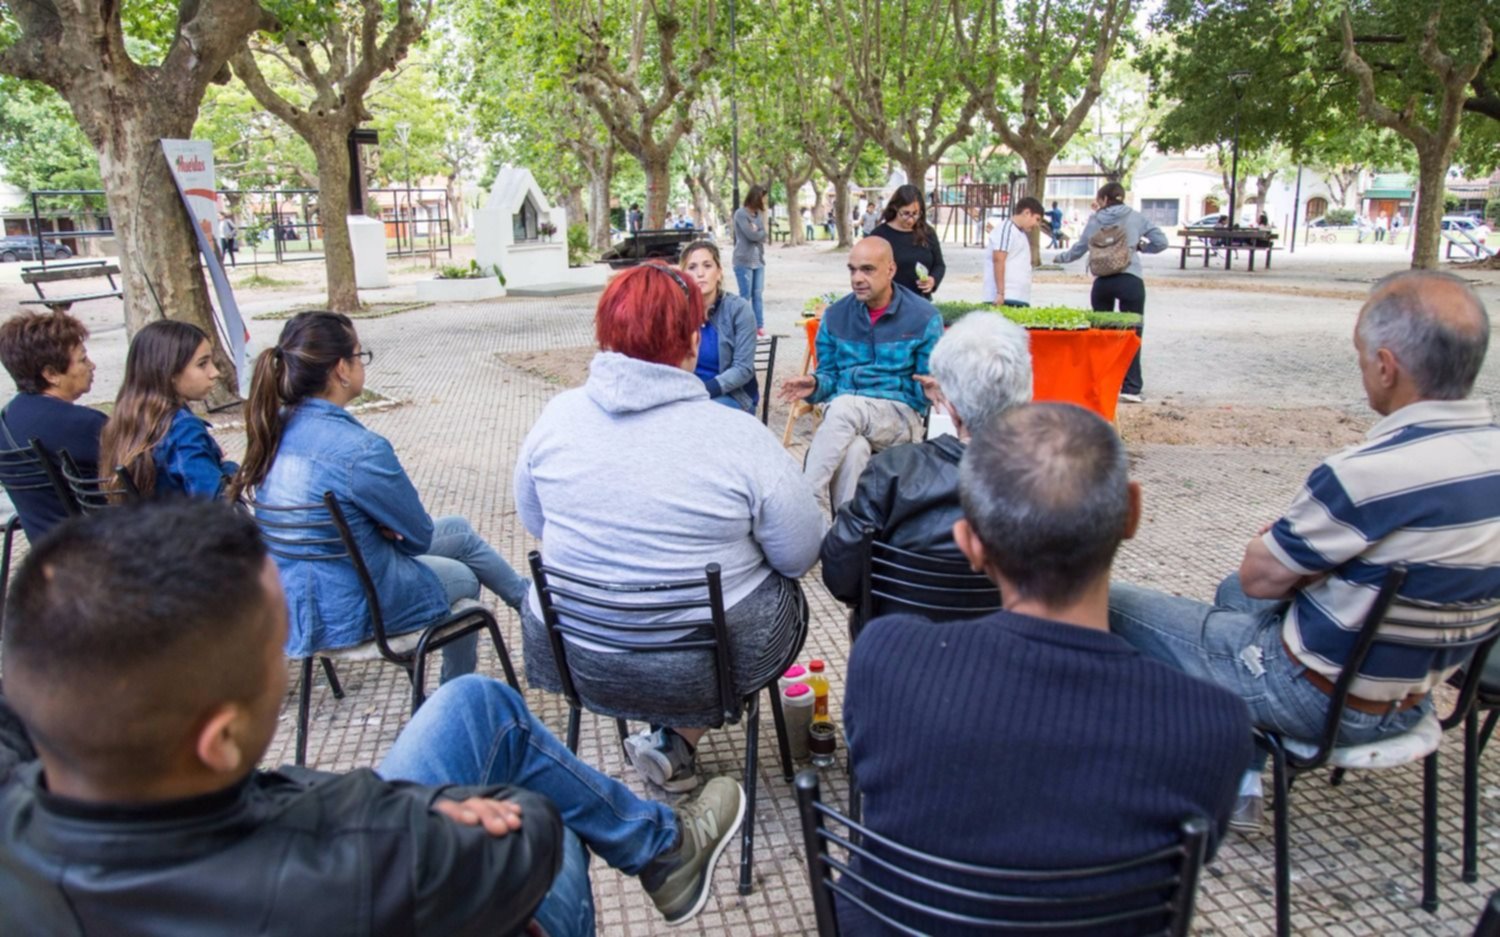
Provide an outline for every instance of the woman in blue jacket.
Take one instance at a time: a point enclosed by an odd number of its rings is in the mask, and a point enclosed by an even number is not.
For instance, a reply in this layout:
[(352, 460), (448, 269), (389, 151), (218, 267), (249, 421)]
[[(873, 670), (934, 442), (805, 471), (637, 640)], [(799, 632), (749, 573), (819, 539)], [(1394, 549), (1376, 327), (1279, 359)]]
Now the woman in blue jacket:
[(700, 331), (701, 337), (695, 374), (702, 380), (712, 400), (754, 414), (760, 398), (754, 367), (757, 327), (751, 303), (742, 297), (726, 293), (723, 288), (723, 274), (718, 247), (713, 242), (700, 240), (688, 244), (680, 254), (679, 266), (701, 291), (706, 319)]
[(212, 359), (212, 349), (207, 335), (195, 325), (173, 320), (160, 320), (142, 327), (130, 344), (123, 382), (100, 440), (100, 465), (106, 468), (124, 465), (136, 489), (146, 495), (180, 493), (212, 499), (220, 496), (238, 466), (223, 459), (223, 452), (209, 432), (209, 425), (190, 410), (189, 403), (205, 401), (220, 374)]
[[(481, 583), (516, 609), (530, 586), (462, 517), (431, 518), (387, 439), (367, 429), (344, 408), (364, 391), (366, 368), (374, 354), (361, 348), (351, 320), (342, 314), (320, 311), (300, 313), (287, 322), (276, 345), (262, 352), (256, 362), (247, 410), (247, 448), (244, 463), (229, 490), (234, 498), (253, 488), (257, 502), (271, 507), (319, 504), (331, 490), (346, 517), (372, 578), (388, 634), (414, 631), (445, 615), (454, 601), (477, 598)], [(363, 592), (351, 564), (276, 558), (291, 612), (287, 654), (298, 658), (371, 640), (373, 628)], [(443, 681), (475, 670), (478, 632), (443, 648)]]

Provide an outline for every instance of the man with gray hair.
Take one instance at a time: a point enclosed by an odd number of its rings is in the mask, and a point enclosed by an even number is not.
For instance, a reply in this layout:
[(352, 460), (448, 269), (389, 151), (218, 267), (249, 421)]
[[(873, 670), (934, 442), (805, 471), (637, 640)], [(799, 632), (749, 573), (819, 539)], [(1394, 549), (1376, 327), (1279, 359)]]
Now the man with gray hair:
[[(1108, 602), (1111, 564), (1121, 542), (1135, 533), (1141, 513), (1140, 487), (1128, 478), (1125, 449), (1111, 427), (1095, 414), (1070, 404), (1040, 403), (1011, 408), (976, 425), (959, 470), (963, 515), (954, 525), (954, 538), (971, 567), (984, 572), (1005, 596), (1005, 609), (974, 619), (936, 623), (908, 613), (878, 617), (864, 628), (851, 651), (843, 713), (852, 772), (865, 796), (864, 821), (875, 833), (958, 862), (1014, 868), (1051, 869), (1109, 864), (1170, 845), (1189, 816), (1208, 818), (1217, 844), (1234, 803), (1240, 764), (1251, 755), (1250, 725), (1245, 705), (1232, 694), (1145, 657), (1109, 631)], [(1160, 877), (1159, 867), (1109, 882), (1109, 913), (1131, 908), (1130, 888)], [(874, 933), (860, 908), (840, 901), (841, 932)], [(946, 884), (985, 890), (987, 884), (937, 872)], [(881, 882), (881, 870), (855, 857), (856, 871)], [(929, 897), (914, 885), (899, 882), (898, 891), (918, 901)], [(880, 907), (902, 923), (915, 923), (902, 908)], [(1153, 889), (1135, 889), (1143, 903), (1159, 900)]]
[(859, 545), (866, 527), (876, 531), (876, 539), (902, 549), (947, 559), (963, 560), (952, 538), (953, 523), (962, 515), (958, 494), (958, 467), (973, 428), (1032, 398), (1032, 375), (1028, 335), (1024, 329), (994, 312), (974, 312), (957, 321), (938, 341), (928, 362), (933, 381), (927, 392), (935, 408), (950, 415), (957, 435), (944, 435), (922, 442), (899, 445), (876, 454), (860, 476), (853, 498), (840, 508), (821, 548), (823, 582), (837, 599), (851, 603), (858, 599), (860, 573)]
[[(1490, 322), (1482, 302), (1462, 280), (1444, 273), (1408, 270), (1377, 283), (1358, 318), (1353, 339), (1368, 404), (1383, 418), (1368, 431), (1366, 441), (1334, 455), (1314, 469), (1286, 512), (1249, 541), (1239, 570), (1220, 584), (1213, 606), (1118, 583), (1110, 594), (1111, 628), (1143, 652), (1236, 692), (1249, 704), (1254, 723), (1296, 739), (1316, 740), (1325, 721), (1330, 693), (1388, 570), (1402, 564), (1408, 573), (1396, 599), (1438, 606), (1437, 621), (1463, 626), (1457, 606), (1484, 604), (1500, 598), (1500, 435), (1487, 400), (1468, 398), (1487, 352)], [(1461, 663), (1430, 643), (1383, 648), (1355, 679), (1341, 721), (1337, 744), (1363, 744), (1410, 730), (1432, 706), (1427, 695)], [(1262, 823), (1264, 753), (1257, 753), (1244, 777), (1233, 826), (1251, 832)]]

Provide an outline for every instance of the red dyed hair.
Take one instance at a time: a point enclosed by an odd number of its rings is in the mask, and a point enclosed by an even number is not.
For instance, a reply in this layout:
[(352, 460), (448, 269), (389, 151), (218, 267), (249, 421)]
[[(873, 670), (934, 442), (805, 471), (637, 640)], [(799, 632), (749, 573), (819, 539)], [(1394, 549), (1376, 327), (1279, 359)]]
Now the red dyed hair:
[(700, 290), (678, 271), (658, 262), (645, 262), (616, 277), (603, 292), (596, 311), (596, 339), (601, 349), (664, 365), (679, 366), (692, 352), (694, 335), (703, 327), (705, 316)]

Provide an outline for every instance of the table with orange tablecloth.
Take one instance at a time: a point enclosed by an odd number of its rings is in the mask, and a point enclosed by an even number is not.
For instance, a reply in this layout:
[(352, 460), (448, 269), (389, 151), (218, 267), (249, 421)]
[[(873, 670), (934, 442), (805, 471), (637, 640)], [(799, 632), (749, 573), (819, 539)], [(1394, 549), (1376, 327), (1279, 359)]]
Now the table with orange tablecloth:
[(1114, 422), (1118, 398), (1126, 372), (1141, 343), (1139, 336), (1129, 329), (1089, 329), (1085, 330), (1029, 330), (1033, 372), (1033, 396), (1035, 400), (1073, 403), (1094, 411), (1108, 421)]

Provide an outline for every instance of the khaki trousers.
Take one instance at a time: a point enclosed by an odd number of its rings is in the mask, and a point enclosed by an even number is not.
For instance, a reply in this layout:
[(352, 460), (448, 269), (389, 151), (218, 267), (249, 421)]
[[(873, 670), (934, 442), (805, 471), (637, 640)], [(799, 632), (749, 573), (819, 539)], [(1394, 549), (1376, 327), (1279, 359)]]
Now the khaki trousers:
[(812, 440), (805, 463), (804, 475), (822, 504), (827, 504), (835, 511), (853, 497), (860, 477), (873, 454), (896, 445), (918, 441), (922, 434), (922, 419), (911, 407), (898, 401), (845, 394), (837, 397), (825, 406), (823, 419)]

